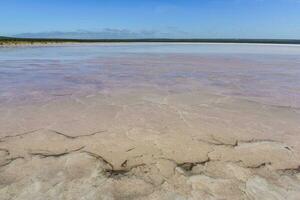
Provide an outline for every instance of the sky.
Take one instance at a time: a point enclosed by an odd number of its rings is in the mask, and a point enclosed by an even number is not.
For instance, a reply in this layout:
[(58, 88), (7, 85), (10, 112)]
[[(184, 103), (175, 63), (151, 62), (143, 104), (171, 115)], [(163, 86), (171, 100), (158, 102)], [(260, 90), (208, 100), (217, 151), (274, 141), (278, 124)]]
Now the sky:
[(10, 36), (33, 37), (102, 38), (214, 38), (271, 38), (300, 39), (300, 0), (0, 0), (0, 35)]

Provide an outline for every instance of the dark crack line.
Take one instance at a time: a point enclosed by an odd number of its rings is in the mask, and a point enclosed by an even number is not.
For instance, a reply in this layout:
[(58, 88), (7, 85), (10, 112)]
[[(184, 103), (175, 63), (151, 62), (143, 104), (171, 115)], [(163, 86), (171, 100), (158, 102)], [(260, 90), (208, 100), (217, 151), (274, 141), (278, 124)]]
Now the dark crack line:
[(271, 162), (264, 162), (260, 164), (252, 166), (248, 166), (243, 163), (243, 160), (242, 163), (246, 166), (243, 168), (256, 169), (257, 169), (265, 167), (269, 165), (273, 165), (272, 164)]
[(84, 137), (88, 137), (96, 135), (96, 134), (106, 132), (106, 130), (99, 131), (89, 134), (85, 135), (71, 136), (55, 130), (49, 129), (48, 130), (54, 133), (65, 137), (69, 139), (75, 139)]
[(159, 157), (158, 159), (167, 160), (172, 162), (178, 167), (179, 167), (185, 171), (185, 172), (190, 171), (191, 171), (194, 166), (199, 165), (203, 165), (211, 161), (211, 160), (208, 156), (206, 160), (193, 162), (184, 162), (180, 163), (176, 161), (173, 159), (163, 157)]
[(75, 152), (82, 150), (82, 149), (86, 147), (84, 146), (83, 145), (82, 147), (72, 150), (59, 153), (52, 153), (50, 152), (46, 153), (46, 151), (42, 152), (30, 152), (29, 154), (33, 156), (39, 156), (43, 158), (52, 157), (59, 157)]
[(193, 168), (194, 167), (198, 165), (203, 165), (207, 163), (207, 162), (211, 162), (210, 161), (209, 157), (207, 160), (200, 162), (187, 162), (178, 164), (176, 165), (185, 171), (191, 171)]
[(128, 173), (134, 169), (139, 167), (146, 166), (146, 164), (145, 163), (141, 163), (139, 164), (133, 165), (128, 168), (120, 169), (116, 169), (106, 170), (107, 173), (109, 173), (109, 177), (108, 175), (109, 179), (110, 177), (114, 178), (119, 176), (121, 175), (123, 176)]
[(126, 152), (129, 152), (135, 149), (135, 147), (133, 148), (129, 148), (131, 149), (126, 150)]
[(18, 156), (19, 157), (15, 157), (7, 159), (6, 158), (6, 162), (5, 163), (0, 165), (0, 167), (3, 167), (8, 165), (14, 161), (18, 159), (24, 159), (24, 157)]
[(281, 144), (286, 146), (283, 147), (289, 151), (293, 152), (293, 148), (279, 141), (268, 139), (260, 139), (242, 140), (236, 140), (234, 144), (230, 144), (222, 142), (221, 141), (216, 139), (215, 137), (211, 135), (212, 138), (215, 142), (210, 141), (201, 139), (197, 139), (198, 141), (206, 143), (211, 145), (218, 146), (226, 146), (236, 148), (244, 144), (251, 144), (267, 142)]
[[(52, 133), (63, 136), (69, 139), (75, 139), (84, 137), (88, 137), (93, 136), (100, 133), (107, 132), (107, 130), (103, 130), (91, 133), (91, 134), (84, 135), (72, 136), (68, 135), (58, 131), (50, 129), (44, 129), (50, 131)], [(20, 134), (9, 136), (5, 136), (1, 138), (0, 137), (0, 142), (4, 142), (5, 140), (9, 138), (13, 138), (23, 136), (28, 134), (35, 133), (41, 130), (43, 130), (43, 128), (39, 129), (38, 129), (31, 131), (25, 132)]]
[(125, 160), (121, 165), (121, 167), (125, 167), (123, 168), (127, 167), (127, 164), (128, 160)]
[(218, 141), (214, 139), (213, 139), (215, 142), (210, 141), (201, 139), (197, 139), (198, 141), (203, 142), (210, 145), (219, 146), (226, 146), (233, 147), (237, 146), (237, 143), (233, 144), (229, 144)]
[(84, 151), (86, 150), (80, 152), (86, 153), (91, 156), (95, 158), (108, 165), (109, 167), (109, 169), (104, 169), (107, 174), (108, 172), (108, 177), (115, 177), (119, 175), (123, 175), (131, 171), (132, 169), (143, 166), (146, 166), (146, 164), (144, 163), (133, 165), (128, 168), (127, 169), (128, 161), (129, 160), (124, 160), (126, 161), (122, 162), (121, 167), (125, 169), (115, 169), (114, 165), (102, 156), (98, 154), (88, 151)]
[(88, 151), (84, 151), (86, 150), (80, 152), (86, 153), (91, 156), (101, 161), (110, 166), (111, 170), (115, 169), (114, 168), (113, 164), (112, 164), (106, 159), (102, 156), (101, 156), (98, 154)]
[(43, 130), (41, 129), (36, 129), (34, 130), (22, 133), (15, 135), (9, 136), (5, 136), (1, 138), (0, 137), (0, 142), (2, 142), (6, 139), (8, 138), (12, 138), (21, 136), (29, 134), (34, 133), (40, 130)]
[(279, 172), (290, 174), (294, 174), (292, 175), (300, 173), (300, 165), (297, 167), (293, 168), (289, 168), (277, 170)]

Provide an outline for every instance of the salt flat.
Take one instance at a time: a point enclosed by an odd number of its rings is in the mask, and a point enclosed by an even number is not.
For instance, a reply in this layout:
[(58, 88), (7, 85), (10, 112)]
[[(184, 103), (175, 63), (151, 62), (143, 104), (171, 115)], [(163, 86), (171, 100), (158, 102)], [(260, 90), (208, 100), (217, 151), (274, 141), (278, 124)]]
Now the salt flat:
[(300, 191), (300, 46), (268, 45), (192, 44), (149, 44), (111, 45), (69, 45), (42, 47), (17, 47), (0, 49), (0, 199), (165, 199), (298, 199)]

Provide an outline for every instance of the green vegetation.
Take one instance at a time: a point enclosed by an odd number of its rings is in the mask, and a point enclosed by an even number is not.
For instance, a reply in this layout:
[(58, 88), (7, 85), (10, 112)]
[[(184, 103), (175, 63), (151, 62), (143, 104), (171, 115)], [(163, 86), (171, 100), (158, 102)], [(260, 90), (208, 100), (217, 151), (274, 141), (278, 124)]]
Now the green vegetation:
[(1, 37), (0, 35), (0, 45), (9, 45), (28, 44), (32, 44), (67, 43), (95, 43), (99, 42), (104, 43), (111, 43), (116, 42), (120, 43), (125, 42), (163, 42), (196, 43), (248, 43), (269, 44), (300, 44), (300, 40), (280, 39), (164, 39), (166, 38), (156, 39), (52, 39), (32, 38), (34, 39), (28, 38), (21, 38), (5, 37)]

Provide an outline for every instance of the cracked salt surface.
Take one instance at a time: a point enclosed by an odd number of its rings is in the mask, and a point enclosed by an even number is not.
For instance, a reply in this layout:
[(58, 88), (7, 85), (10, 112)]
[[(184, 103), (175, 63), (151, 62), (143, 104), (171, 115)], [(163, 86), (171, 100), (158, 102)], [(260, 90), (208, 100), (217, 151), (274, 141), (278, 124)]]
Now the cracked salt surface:
[[(125, 47), (91, 45), (62, 47), (15, 48), (5, 52), (0, 49), (0, 92), (0, 200), (17, 199), (173, 199), (284, 199), (297, 200), (300, 195), (300, 138), (299, 87), (300, 73), (298, 65), (300, 49), (295, 47), (275, 46), (219, 45), (181, 45), (151, 46), (136, 44)], [(40, 59), (34, 58), (33, 51)]]

